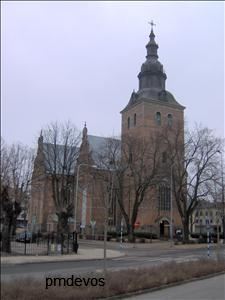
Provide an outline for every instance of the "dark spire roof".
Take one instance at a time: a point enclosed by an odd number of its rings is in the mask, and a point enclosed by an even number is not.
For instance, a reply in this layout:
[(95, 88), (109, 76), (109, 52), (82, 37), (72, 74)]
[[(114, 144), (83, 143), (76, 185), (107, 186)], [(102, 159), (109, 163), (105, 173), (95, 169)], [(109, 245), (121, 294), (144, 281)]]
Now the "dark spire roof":
[(43, 144), (43, 136), (42, 131), (41, 129), (40, 135), (38, 139), (38, 143), (39, 145)]
[[(163, 65), (159, 62), (158, 57), (158, 46), (155, 40), (155, 35), (152, 27), (151, 32), (149, 36), (151, 38), (146, 46), (147, 52), (146, 61), (142, 64), (141, 69), (141, 71), (138, 76), (139, 80), (139, 93), (140, 91), (148, 89), (148, 91), (160, 92), (165, 89), (165, 84), (166, 78), (167, 78), (163, 68)], [(153, 23), (152, 21), (151, 26)]]
[(153, 31), (153, 27), (151, 30), (151, 32), (149, 36), (150, 39), (147, 45), (146, 44), (147, 54), (146, 58), (148, 59), (153, 58), (157, 59), (158, 58), (157, 49), (158, 51), (158, 46), (156, 42), (155, 41), (155, 35)]
[(147, 53), (146, 57), (146, 61), (142, 64), (140, 73), (138, 74), (139, 84), (139, 88), (137, 92), (133, 91), (130, 99), (127, 105), (124, 110), (128, 109), (131, 106), (139, 102), (146, 101), (158, 101), (164, 104), (166, 103), (170, 105), (176, 106), (177, 108), (184, 109), (184, 107), (177, 102), (174, 97), (170, 92), (166, 90), (166, 81), (167, 77), (162, 64), (158, 59), (158, 45), (155, 40), (155, 35), (153, 30), (154, 22), (150, 22), (151, 26), (152, 26), (151, 31), (149, 37), (150, 38), (148, 44), (146, 45)]

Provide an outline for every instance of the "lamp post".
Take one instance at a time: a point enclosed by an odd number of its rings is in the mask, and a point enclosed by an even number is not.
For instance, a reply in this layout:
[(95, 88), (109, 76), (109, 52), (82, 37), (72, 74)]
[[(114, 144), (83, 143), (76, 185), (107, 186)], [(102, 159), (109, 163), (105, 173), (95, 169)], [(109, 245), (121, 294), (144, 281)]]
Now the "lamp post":
[(171, 166), (170, 179), (170, 237), (171, 243), (170, 245), (172, 248), (173, 244), (173, 176), (172, 178), (173, 172), (173, 165), (174, 167), (173, 163)]
[(113, 193), (114, 177), (114, 173), (112, 173), (112, 178), (110, 191), (109, 200), (108, 202), (108, 197), (107, 197), (105, 205), (105, 214), (104, 231), (104, 239), (103, 252), (104, 250), (103, 257), (103, 268), (104, 274), (106, 274), (107, 264), (107, 240), (108, 222), (108, 210), (112, 204), (113, 198)]
[(223, 155), (222, 151), (219, 150), (216, 152), (220, 153), (221, 157), (221, 175), (222, 191), (222, 220), (223, 236), (223, 244), (225, 244), (225, 207), (224, 190), (224, 185), (223, 168)]
[(96, 167), (95, 165), (90, 165), (85, 163), (81, 163), (80, 165), (79, 163), (77, 170), (76, 185), (75, 201), (74, 206), (74, 231), (76, 232), (77, 215), (77, 209), (78, 195), (78, 191), (79, 177), (80, 167), (83, 166), (88, 166), (93, 168), (97, 168)]

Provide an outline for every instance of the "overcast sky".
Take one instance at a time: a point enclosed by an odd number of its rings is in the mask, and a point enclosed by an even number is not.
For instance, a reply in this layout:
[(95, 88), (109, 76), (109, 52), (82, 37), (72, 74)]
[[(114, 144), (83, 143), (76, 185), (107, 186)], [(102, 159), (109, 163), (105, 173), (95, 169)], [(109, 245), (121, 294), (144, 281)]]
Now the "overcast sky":
[(7, 1), (1, 3), (1, 65), (2, 135), (8, 143), (19, 141), (35, 147), (41, 128), (52, 121), (60, 121), (71, 120), (81, 131), (85, 120), (90, 134), (105, 136), (119, 135), (121, 126), (120, 112), (129, 101), (132, 90), (138, 88), (138, 75), (141, 65), (145, 61), (146, 51), (145, 46), (149, 40), (150, 27), (148, 23), (152, 18), (157, 25), (154, 29), (159, 49), (159, 60), (164, 66), (167, 76), (167, 88), (182, 105), (186, 106), (185, 115), (191, 127), (195, 121), (216, 130), (218, 135), (224, 136), (224, 2), (111, 2), (103, 1), (99, 2), (33, 1)]

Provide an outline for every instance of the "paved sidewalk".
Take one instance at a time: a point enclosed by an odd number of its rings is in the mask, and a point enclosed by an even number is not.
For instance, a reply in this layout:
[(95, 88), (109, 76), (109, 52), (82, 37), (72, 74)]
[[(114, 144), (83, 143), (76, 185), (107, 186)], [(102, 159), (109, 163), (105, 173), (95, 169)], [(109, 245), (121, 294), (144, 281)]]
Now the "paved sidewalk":
[[(148, 242), (144, 243), (140, 243), (136, 242), (137, 243), (131, 243), (123, 242), (122, 244), (118, 242), (113, 242), (111, 241), (107, 242), (108, 247), (116, 249), (122, 248), (123, 249), (132, 249), (130, 248), (143, 249), (155, 250), (170, 249), (178, 250), (180, 249), (184, 250), (195, 249), (207, 248), (207, 244), (206, 243), (198, 244), (181, 244), (175, 245), (173, 242), (172, 246), (170, 241), (167, 241), (153, 240), (152, 243)], [(80, 245), (84, 246), (87, 245), (94, 245), (97, 247), (102, 247), (103, 245), (102, 241), (98, 241), (94, 240), (95, 241), (89, 240), (80, 240)], [(211, 249), (212, 248), (216, 248), (218, 244), (210, 244)], [(221, 243), (219, 247), (224, 247)]]
[[(62, 255), (46, 256), (48, 255), (38, 256), (9, 256), (1, 257), (1, 264), (22, 264), (31, 263), (50, 262), (69, 261), (90, 260), (94, 260), (103, 259), (103, 249), (95, 248), (93, 249), (79, 249), (77, 254)], [(107, 258), (115, 258), (119, 257), (124, 256), (124, 253), (114, 250), (107, 250)]]
[(135, 295), (132, 297), (126, 297), (125, 295), (120, 299), (135, 300), (181, 300), (179, 299), (186, 300), (195, 300), (199, 299), (210, 300), (214, 299), (217, 300), (225, 300), (225, 274), (213, 277), (204, 279), (195, 280), (191, 282), (176, 285), (147, 293), (144, 293), (139, 295)]

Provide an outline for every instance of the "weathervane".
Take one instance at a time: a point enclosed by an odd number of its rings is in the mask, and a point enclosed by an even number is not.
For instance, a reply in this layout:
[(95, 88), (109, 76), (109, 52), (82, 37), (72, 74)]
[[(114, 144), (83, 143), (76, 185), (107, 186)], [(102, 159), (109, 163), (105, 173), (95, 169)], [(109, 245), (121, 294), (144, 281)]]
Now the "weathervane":
[(151, 25), (151, 30), (153, 30), (153, 26), (156, 26), (156, 24), (154, 24), (153, 19), (151, 22), (147, 22)]

